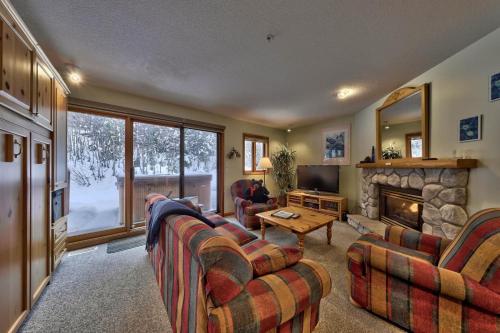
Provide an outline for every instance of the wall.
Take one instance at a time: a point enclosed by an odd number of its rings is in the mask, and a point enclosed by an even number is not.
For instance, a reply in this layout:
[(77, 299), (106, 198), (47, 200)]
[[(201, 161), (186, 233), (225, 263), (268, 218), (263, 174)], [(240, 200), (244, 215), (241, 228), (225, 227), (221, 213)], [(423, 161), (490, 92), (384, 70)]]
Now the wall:
[[(133, 108), (142, 110), (152, 112), (217, 124), (226, 126), (225, 135), (225, 139), (224, 156), (228, 153), (233, 146), (243, 155), (243, 144), (242, 137), (243, 133), (250, 133), (269, 137), (270, 147), (271, 153), (278, 149), (279, 145), (284, 143), (286, 135), (285, 131), (271, 128), (247, 122), (237, 120), (201, 110), (180, 106), (112, 90), (88, 85), (83, 85), (77, 88), (72, 87), (71, 97), (79, 98), (88, 100)], [(243, 178), (261, 178), (261, 176), (243, 176), (242, 158), (237, 158), (231, 160), (225, 157), (224, 164), (224, 188), (225, 192), (224, 203), (224, 208), (225, 212), (234, 212), (234, 207), (229, 188), (232, 183), (237, 180)], [(271, 177), (266, 177), (266, 182), (271, 194), (277, 194), (277, 189)]]
[[(469, 197), (467, 208), (470, 214), (484, 208), (500, 206), (500, 101), (489, 102), (488, 85), (489, 76), (500, 71), (500, 28), (491, 33), (402, 86), (416, 86), (427, 82), (431, 82), (430, 125), (430, 153), (432, 157), (441, 158), (453, 157), (453, 150), (460, 155), (467, 150), (470, 157), (479, 159), (480, 163), (478, 168), (471, 170), (468, 189)], [(350, 211), (353, 207), (352, 203), (358, 204), (361, 192), (360, 185), (361, 170), (355, 169), (353, 165), (371, 153), (371, 147), (375, 142), (375, 109), (380, 106), (387, 96), (349, 117), (343, 117), (298, 129), (289, 134), (287, 139), (294, 149), (298, 151), (301, 163), (320, 163), (321, 148), (319, 144), (320, 130), (339, 124), (350, 123), (352, 128), (351, 139), (351, 166), (341, 167), (341, 193), (349, 197)], [(483, 140), (475, 142), (458, 143), (458, 119), (483, 113)]]
[[(352, 147), (354, 136), (353, 134), (355, 130), (352, 115), (313, 125), (294, 129), (287, 137), (287, 141), (291, 149), (295, 150), (297, 154), (297, 165), (308, 164), (322, 164), (323, 157), (322, 154), (322, 130), (345, 124), (351, 124), (351, 147)], [(348, 198), (348, 205), (349, 209), (357, 204), (356, 199), (356, 190), (354, 185), (356, 181), (356, 170), (350, 166), (340, 166), (340, 186), (339, 191), (341, 195)], [(352, 152), (351, 148), (351, 162), (353, 162)]]
[(390, 125), (389, 129), (385, 129), (383, 125), (381, 129), (382, 137), (382, 151), (391, 146), (391, 145), (397, 150), (401, 150), (402, 157), (406, 157), (406, 134), (415, 133), (420, 132), (421, 122), (417, 120), (417, 122), (404, 123), (392, 125)]

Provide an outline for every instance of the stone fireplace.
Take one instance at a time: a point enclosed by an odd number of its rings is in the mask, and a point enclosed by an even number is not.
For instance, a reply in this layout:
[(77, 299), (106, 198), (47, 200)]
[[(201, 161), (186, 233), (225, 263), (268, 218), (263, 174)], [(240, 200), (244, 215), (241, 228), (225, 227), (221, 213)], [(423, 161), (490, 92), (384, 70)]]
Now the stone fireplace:
[(469, 175), (469, 169), (451, 169), (445, 168), (441, 169), (403, 168), (364, 168), (362, 172), (361, 214), (371, 219), (380, 220), (385, 223), (402, 225), (416, 229), (426, 233), (453, 239), (458, 233), (469, 217), (466, 210), (467, 198), (467, 186)]

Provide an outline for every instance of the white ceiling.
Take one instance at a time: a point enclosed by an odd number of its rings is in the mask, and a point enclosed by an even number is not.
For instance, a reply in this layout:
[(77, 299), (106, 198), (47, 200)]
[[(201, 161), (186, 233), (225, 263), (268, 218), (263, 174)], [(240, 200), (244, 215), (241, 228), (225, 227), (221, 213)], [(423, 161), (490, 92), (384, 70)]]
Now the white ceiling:
[[(452, 55), (499, 26), (500, 0), (406, 0), (280, 0), (222, 0), (216, 1), (168, 0), (130, 1), (124, 0), (12, 0), (13, 4), (57, 68), (64, 69), (63, 63), (73, 63), (81, 68), (87, 83), (198, 108), (279, 128), (294, 127), (358, 111), (397, 87)], [(359, 94), (345, 100), (339, 101), (331, 95), (341, 87), (355, 87)], [(275, 39), (270, 43), (265, 40), (268, 33), (275, 34)]]

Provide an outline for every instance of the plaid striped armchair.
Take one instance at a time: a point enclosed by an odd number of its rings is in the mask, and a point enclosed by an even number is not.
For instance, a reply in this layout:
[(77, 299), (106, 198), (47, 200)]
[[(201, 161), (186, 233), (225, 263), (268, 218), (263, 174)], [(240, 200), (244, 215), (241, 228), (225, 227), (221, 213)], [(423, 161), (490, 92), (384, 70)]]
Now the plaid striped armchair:
[(231, 185), (231, 193), (235, 206), (235, 216), (240, 223), (247, 228), (256, 229), (260, 227), (260, 221), (256, 214), (278, 208), (277, 199), (272, 197), (267, 203), (253, 203), (250, 201), (245, 199), (245, 193), (252, 185), (252, 181), (248, 179), (242, 179), (235, 182)]
[(438, 237), (399, 227), (392, 226), (387, 228), (384, 237), (373, 234), (364, 235), (351, 245), (347, 253), (349, 276), (351, 285), (350, 296), (353, 303), (395, 323), (408, 330), (418, 332), (498, 332), (500, 328), (500, 209), (489, 209), (480, 212), (471, 217), (458, 236), (452, 242)]

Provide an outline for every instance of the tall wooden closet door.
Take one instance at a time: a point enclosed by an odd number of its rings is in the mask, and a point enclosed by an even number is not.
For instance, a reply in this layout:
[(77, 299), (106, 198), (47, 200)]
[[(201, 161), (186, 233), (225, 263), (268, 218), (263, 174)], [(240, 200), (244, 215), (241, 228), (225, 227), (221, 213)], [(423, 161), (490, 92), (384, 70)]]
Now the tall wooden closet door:
[(49, 156), (50, 148), (50, 139), (40, 136), (36, 134), (32, 134), (31, 145), (31, 243), (31, 251), (30, 255), (31, 269), (31, 298), (32, 304), (34, 303), (49, 280), (50, 276), (50, 241), (49, 237), (50, 233), (49, 191), (50, 187), (50, 160)]
[[(27, 207), (25, 190), (26, 178), (26, 162), (27, 138), (17, 134), (21, 132), (11, 132), (14, 126), (8, 125), (3, 120), (0, 124), (0, 246), (0, 289), (1, 293), (0, 300), (0, 332), (4, 332), (19, 325), (27, 312), (28, 306), (27, 291), (28, 287), (27, 272), (27, 226), (26, 219)], [(29, 133), (21, 133), (27, 136)]]

